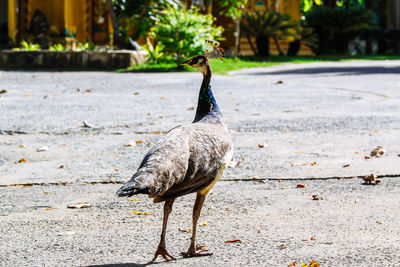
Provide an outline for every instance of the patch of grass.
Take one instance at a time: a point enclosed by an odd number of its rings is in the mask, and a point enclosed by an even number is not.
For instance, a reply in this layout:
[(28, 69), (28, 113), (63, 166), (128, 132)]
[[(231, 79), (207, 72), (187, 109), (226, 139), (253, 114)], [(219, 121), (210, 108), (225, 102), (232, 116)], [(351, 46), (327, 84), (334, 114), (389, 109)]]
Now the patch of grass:
[[(298, 63), (321, 62), (338, 61), (361, 60), (389, 60), (400, 59), (400, 56), (372, 55), (361, 55), (357, 56), (298, 56), (294, 57), (280, 56), (271, 56), (269, 60), (257, 58), (256, 56), (250, 56), (240, 57), (236, 59), (232, 58), (225, 58), (223, 62), (219, 59), (211, 59), (211, 64), (213, 73), (224, 75), (233, 70), (237, 70), (245, 68), (266, 67), (286, 63)], [(140, 64), (124, 69), (116, 70), (119, 72), (169, 72), (192, 71), (197, 71), (191, 67), (185, 66), (182, 68), (178, 68), (175, 62), (163, 62), (165, 63), (153, 64), (145, 64), (147, 63)]]

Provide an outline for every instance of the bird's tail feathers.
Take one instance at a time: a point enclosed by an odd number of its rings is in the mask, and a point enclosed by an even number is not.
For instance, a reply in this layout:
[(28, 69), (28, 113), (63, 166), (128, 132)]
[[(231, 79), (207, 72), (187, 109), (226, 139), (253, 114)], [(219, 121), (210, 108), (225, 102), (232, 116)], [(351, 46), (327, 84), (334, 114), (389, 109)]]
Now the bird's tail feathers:
[(140, 182), (135, 180), (131, 180), (123, 186), (117, 191), (117, 195), (118, 197), (122, 197), (126, 196), (129, 197), (133, 195), (140, 194), (147, 194), (150, 192), (149, 191), (148, 187), (144, 184)]

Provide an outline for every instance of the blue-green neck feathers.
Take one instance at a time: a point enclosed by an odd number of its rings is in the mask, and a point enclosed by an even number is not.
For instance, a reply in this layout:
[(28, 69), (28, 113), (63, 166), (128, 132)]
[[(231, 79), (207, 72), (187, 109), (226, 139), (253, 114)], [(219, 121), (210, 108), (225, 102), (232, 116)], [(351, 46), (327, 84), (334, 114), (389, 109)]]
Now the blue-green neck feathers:
[(202, 75), (204, 75), (202, 84), (200, 89), (198, 103), (195, 118), (193, 122), (201, 121), (200, 120), (207, 116), (214, 117), (219, 120), (222, 114), (221, 113), (211, 89), (210, 81), (211, 79), (211, 69), (209, 65), (207, 63), (207, 70), (205, 74)]

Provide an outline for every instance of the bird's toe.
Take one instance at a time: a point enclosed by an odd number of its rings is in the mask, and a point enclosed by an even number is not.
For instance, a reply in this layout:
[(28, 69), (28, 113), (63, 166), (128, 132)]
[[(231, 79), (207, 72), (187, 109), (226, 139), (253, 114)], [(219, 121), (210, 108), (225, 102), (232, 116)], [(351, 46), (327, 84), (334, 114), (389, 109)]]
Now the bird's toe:
[(175, 258), (168, 253), (165, 247), (166, 246), (159, 246), (151, 262), (154, 262), (157, 258), (159, 255), (163, 257), (166, 261), (170, 261), (175, 260), (177, 259)]

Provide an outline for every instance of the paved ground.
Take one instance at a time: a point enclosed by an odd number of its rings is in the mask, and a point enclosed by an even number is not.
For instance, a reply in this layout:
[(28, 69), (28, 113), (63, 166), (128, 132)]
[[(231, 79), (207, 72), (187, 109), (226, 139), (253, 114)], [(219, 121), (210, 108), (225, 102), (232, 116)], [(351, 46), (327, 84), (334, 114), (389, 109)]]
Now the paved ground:
[[(234, 140), (236, 159), (243, 157), (244, 161), (238, 168), (230, 168), (208, 198), (200, 220), (209, 222), (199, 232), (198, 241), (206, 243), (214, 257), (178, 260), (169, 266), (228, 266), (243, 265), (286, 266), (295, 261), (300, 265), (315, 259), (325, 266), (394, 266), (399, 263), (400, 201), (399, 195), (400, 171), (400, 78), (400, 61), (341, 62), (279, 66), (265, 69), (253, 69), (234, 72), (229, 76), (213, 76), (213, 88)], [(158, 241), (161, 225), (162, 207), (140, 196), (141, 202), (115, 198), (114, 194), (120, 183), (131, 176), (151, 144), (160, 138), (160, 134), (172, 127), (192, 120), (201, 77), (198, 73), (160, 74), (126, 74), (91, 72), (48, 73), (44, 72), (0, 72), (0, 90), (7, 90), (0, 97), (0, 266), (42, 265), (83, 266), (133, 263), (144, 264), (152, 257)], [(167, 242), (170, 252), (175, 256), (187, 249), (189, 234), (176, 229), (190, 227), (193, 196), (187, 196), (177, 202), (170, 220)], [(363, 186), (360, 179), (323, 179), (329, 177), (347, 177), (362, 176), (372, 172), (384, 177), (378, 186)], [(379, 144), (388, 152), (381, 158), (363, 159)], [(67, 205), (86, 201), (92, 206), (85, 209), (68, 209)], [(134, 215), (131, 210), (150, 212), (153, 215)], [(224, 244), (224, 240), (241, 239), (242, 243)], [(314, 193), (323, 196), (324, 200), (311, 200)], [(94, 128), (82, 128), (84, 119)], [(48, 146), (48, 151), (36, 152), (42, 146)], [(144, 142), (133, 146), (124, 145), (136, 141)], [(305, 188), (295, 188), (300, 184), (308, 183)]]

